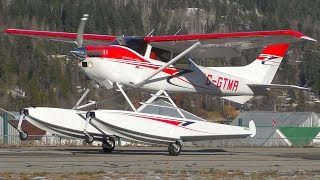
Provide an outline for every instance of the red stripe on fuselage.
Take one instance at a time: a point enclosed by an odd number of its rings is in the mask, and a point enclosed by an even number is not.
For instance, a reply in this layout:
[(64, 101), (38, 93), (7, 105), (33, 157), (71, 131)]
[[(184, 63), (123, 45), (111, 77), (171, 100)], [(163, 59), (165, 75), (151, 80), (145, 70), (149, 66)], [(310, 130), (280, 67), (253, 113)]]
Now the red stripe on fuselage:
[[(176, 76), (176, 73), (180, 72), (179, 71), (179, 70), (172, 68), (167, 68), (162, 71), (163, 72), (164, 72), (171, 75), (172, 76), (184, 82), (194, 86), (197, 87), (203, 88), (205, 89), (209, 89), (207, 88), (193, 84), (188, 81), (183, 79), (178, 76)], [(124, 61), (120, 62), (119, 60), (119, 63), (123, 63), (132, 65), (145, 67), (157, 70), (160, 67), (156, 65), (150, 63), (150, 65), (140, 64), (136, 64), (134, 61), (133, 63), (127, 62), (122, 62)]]
[(88, 52), (96, 52), (94, 51), (100, 52), (98, 51), (102, 52), (100, 57), (103, 58), (110, 58), (122, 60), (129, 60), (143, 62), (149, 62), (137, 54), (123, 47), (119, 46), (87, 46), (86, 48)]
[[(104, 51), (102, 58), (110, 58), (121, 61), (124, 60), (128, 60), (134, 62), (146, 62), (150, 63), (150, 65), (144, 64), (138, 65), (141, 66), (146, 67), (157, 70), (159, 67), (154, 66), (152, 63), (140, 56), (134, 52), (133, 51), (121, 46), (87, 46), (87, 51)], [(162, 71), (168, 74), (173, 75), (180, 71), (179, 70), (172, 68), (166, 68)]]
[[(143, 58), (143, 56), (137, 54), (137, 53), (130, 49), (125, 47), (119, 46), (88, 46), (87, 45), (86, 50), (90, 52), (99, 51), (103, 53), (99, 53), (101, 58), (109, 58), (115, 60), (119, 60), (119, 63), (123, 63), (130, 64), (137, 66), (140, 66), (150, 68), (156, 70), (160, 68), (156, 65), (153, 64), (149, 61)], [(168, 67), (161, 71), (172, 76), (173, 76), (179, 72), (179, 70), (174, 68)], [(178, 77), (175, 77), (189, 84), (191, 84), (190, 82)], [(138, 63), (141, 62), (141, 64), (135, 64)]]

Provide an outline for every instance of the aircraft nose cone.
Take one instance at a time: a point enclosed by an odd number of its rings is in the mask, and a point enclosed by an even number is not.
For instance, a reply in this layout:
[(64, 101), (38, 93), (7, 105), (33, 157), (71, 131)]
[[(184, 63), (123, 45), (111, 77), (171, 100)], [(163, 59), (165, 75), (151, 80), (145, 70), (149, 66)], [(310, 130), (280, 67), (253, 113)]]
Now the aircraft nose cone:
[(84, 60), (86, 57), (86, 49), (83, 47), (79, 47), (81, 48), (77, 48), (71, 51), (70, 52), (76, 57), (82, 60)]

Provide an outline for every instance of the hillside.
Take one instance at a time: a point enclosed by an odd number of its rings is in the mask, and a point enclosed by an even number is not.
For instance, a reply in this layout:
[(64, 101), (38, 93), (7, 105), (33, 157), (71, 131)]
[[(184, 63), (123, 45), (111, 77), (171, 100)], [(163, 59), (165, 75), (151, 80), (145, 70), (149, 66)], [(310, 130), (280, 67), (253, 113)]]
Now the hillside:
[[(86, 27), (86, 33), (95, 33), (115, 35), (145, 35), (155, 28), (154, 35), (174, 34), (181, 28), (180, 34), (222, 32), (291, 29), (299, 31), (315, 39), (320, 40), (320, 1), (316, 0), (305, 1), (293, 0), (284, 0), (280, 1), (274, 0), (205, 0), (103, 0), (81, 1), (71, 0), (37, 1), (0, 0), (0, 30), (2, 31), (7, 28), (17, 28), (43, 30), (76, 32), (80, 17), (86, 13), (91, 15)], [(0, 107), (12, 110), (18, 110), (27, 106), (37, 106), (72, 107), (81, 95), (81, 90), (90, 86), (78, 69), (76, 60), (69, 52), (76, 45), (28, 38), (10, 36), (0, 32)], [(273, 83), (296, 84), (310, 87), (316, 96), (320, 89), (320, 48), (319, 43), (308, 43), (291, 47), (275, 77)], [(300, 92), (285, 92), (290, 100), (289, 104), (297, 104), (284, 109), (278, 97), (284, 92), (272, 92), (268, 97), (252, 99), (253, 109), (274, 110), (286, 110), (305, 111), (309, 110), (320, 111), (319, 103), (307, 103), (309, 96)], [(222, 102), (216, 98), (206, 95), (189, 95), (182, 99), (180, 95), (174, 95), (178, 104), (187, 110), (193, 111), (202, 116), (207, 117), (207, 111), (222, 111)], [(205, 60), (195, 60), (202, 65), (223, 66), (244, 65), (250, 63), (261, 50), (254, 49), (249, 51), (243, 52), (243, 56), (239, 58)], [(113, 92), (100, 89), (94, 91), (88, 99), (94, 99), (111, 96)], [(26, 97), (21, 98), (12, 96), (8, 91), (18, 89), (25, 92)], [(136, 99), (140, 99), (142, 95), (137, 89), (132, 92)], [(122, 102), (121, 98), (118, 102)]]

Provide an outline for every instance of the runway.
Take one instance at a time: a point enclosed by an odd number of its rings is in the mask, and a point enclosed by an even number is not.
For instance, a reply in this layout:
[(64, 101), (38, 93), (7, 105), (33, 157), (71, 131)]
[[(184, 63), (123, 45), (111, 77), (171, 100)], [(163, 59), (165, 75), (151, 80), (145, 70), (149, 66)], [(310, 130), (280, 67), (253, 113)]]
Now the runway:
[(55, 147), (29, 147), (27, 148), (4, 148), (0, 149), (0, 178), (2, 173), (28, 173), (32, 172), (53, 173), (71, 173), (86, 172), (99, 173), (113, 172), (117, 173), (122, 172), (128, 173), (141, 172), (205, 172), (217, 171), (222, 172), (295, 172), (299, 171), (304, 172), (312, 172), (313, 175), (320, 178), (320, 148), (223, 148), (223, 149), (200, 147), (185, 147), (180, 156), (174, 157), (168, 155), (167, 147), (117, 147), (113, 153), (105, 153), (98, 147), (71, 147), (67, 148)]

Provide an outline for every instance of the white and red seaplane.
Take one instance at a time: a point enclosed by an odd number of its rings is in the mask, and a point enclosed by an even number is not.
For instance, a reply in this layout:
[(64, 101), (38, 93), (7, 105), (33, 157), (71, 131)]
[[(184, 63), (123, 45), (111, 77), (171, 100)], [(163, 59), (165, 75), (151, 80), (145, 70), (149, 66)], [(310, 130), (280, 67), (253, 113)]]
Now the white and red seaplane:
[[(168, 150), (170, 155), (179, 155), (182, 142), (227, 138), (238, 138), (256, 135), (254, 122), (249, 123), (249, 128), (212, 123), (201, 119), (187, 118), (171, 99), (166, 92), (180, 92), (203, 93), (218, 96), (239, 103), (243, 103), (256, 95), (264, 95), (270, 88), (290, 88), (306, 90), (305, 88), (293, 85), (271, 84), (273, 79), (280, 64), (287, 51), (290, 44), (310, 40), (315, 40), (299, 32), (288, 30), (203, 34), (158, 36), (149, 35), (145, 37), (129, 36), (123, 36), (119, 37), (106, 35), (88, 34), (83, 34), (85, 25), (88, 15), (84, 15), (79, 26), (77, 33), (56, 32), (15, 29), (8, 29), (4, 31), (9, 34), (41, 38), (58, 41), (76, 43), (78, 47), (70, 52), (79, 59), (79, 66), (86, 75), (98, 86), (103, 86), (108, 89), (116, 86), (126, 99), (132, 108), (134, 112), (109, 110), (79, 111), (81, 109), (97, 102), (79, 106), (88, 91), (81, 98), (72, 110), (40, 107), (24, 109), (24, 115), (27, 120), (45, 125), (61, 134), (72, 136), (74, 134), (84, 136), (89, 140), (93, 140), (93, 135), (103, 137), (103, 146), (106, 151), (112, 151), (115, 145), (114, 136), (125, 138), (131, 140), (150, 143), (165, 144), (169, 146)], [(192, 59), (197, 58), (231, 57), (241, 55), (241, 51), (259, 47), (265, 47), (257, 58), (251, 64), (241, 67), (205, 67), (195, 64)], [(124, 91), (122, 86), (159, 91), (137, 109), (136, 109)], [(147, 106), (154, 106), (173, 109), (178, 113), (178, 117), (142, 112)], [(170, 107), (154, 103), (155, 98), (169, 98)], [(59, 113), (59, 117), (54, 116)]]

